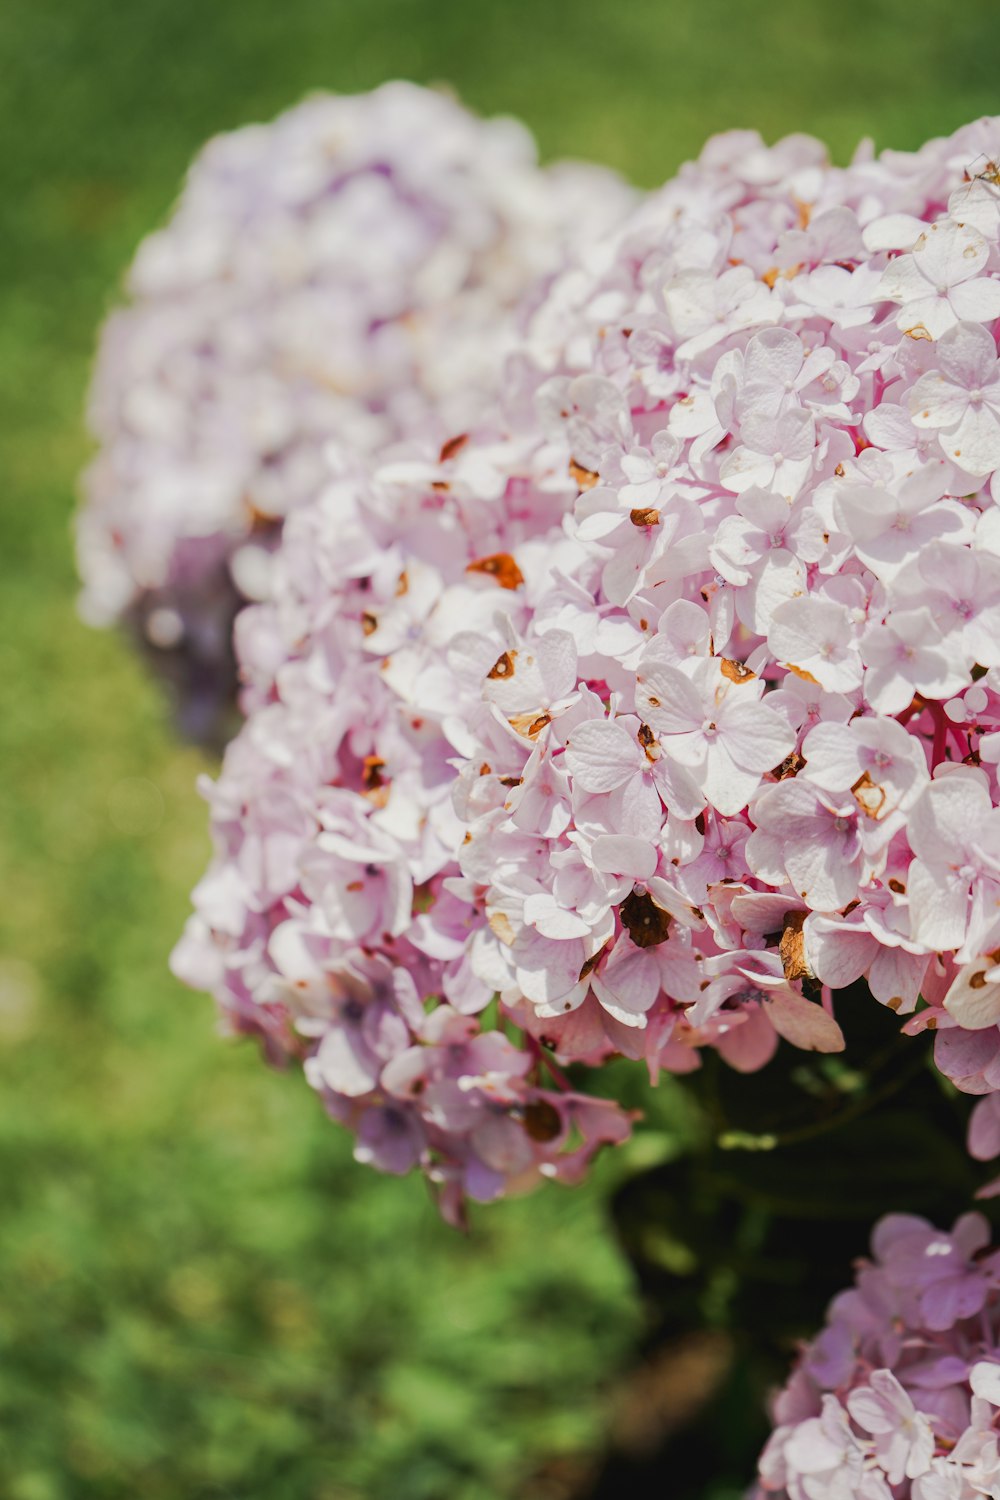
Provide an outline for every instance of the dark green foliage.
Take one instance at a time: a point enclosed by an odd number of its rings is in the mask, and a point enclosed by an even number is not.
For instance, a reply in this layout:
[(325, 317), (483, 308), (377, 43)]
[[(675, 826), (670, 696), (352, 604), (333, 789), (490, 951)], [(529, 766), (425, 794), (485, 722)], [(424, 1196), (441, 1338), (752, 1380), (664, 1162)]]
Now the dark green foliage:
[(770, 1065), (753, 1076), (740, 1078), (712, 1059), (690, 1086), (704, 1106), (703, 1136), (681, 1157), (632, 1176), (616, 1193), (612, 1207), (624, 1250), (634, 1266), (652, 1313), (650, 1342), (670, 1343), (705, 1328), (725, 1333), (729, 1357), (714, 1400), (656, 1460), (675, 1477), (671, 1500), (702, 1500), (706, 1478), (739, 1486), (768, 1432), (758, 1393), (782, 1383), (798, 1341), (815, 1335), (831, 1298), (848, 1285), (854, 1260), (867, 1252), (873, 1223), (888, 1211), (916, 1212), (947, 1228), (970, 1207), (984, 1171), (964, 1151), (968, 1104), (931, 1066), (929, 1035), (913, 1039), (898, 1036), (899, 1022), (859, 985), (839, 996), (837, 1011), (845, 1033), (850, 1070), (841, 1057), (823, 1058), (782, 1047)]

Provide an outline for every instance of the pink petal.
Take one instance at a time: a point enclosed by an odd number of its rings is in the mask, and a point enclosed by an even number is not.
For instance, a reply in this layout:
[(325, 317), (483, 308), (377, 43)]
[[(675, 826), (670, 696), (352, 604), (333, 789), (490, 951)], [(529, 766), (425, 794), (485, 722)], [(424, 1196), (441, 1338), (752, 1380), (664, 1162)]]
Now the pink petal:
[(768, 1013), (775, 1030), (786, 1040), (800, 1049), (828, 1053), (843, 1051), (846, 1045), (840, 1026), (819, 1004), (808, 1001), (788, 989), (774, 994), (769, 1001)]

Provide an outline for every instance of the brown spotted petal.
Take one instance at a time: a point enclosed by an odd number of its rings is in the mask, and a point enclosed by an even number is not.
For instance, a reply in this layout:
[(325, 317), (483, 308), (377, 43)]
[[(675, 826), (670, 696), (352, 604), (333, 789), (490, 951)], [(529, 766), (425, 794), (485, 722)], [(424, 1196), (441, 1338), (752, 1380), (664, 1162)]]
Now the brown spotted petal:
[(508, 651), (501, 655), (487, 674), (488, 680), (506, 680), (514, 676), (517, 651)]
[(779, 946), (779, 952), (786, 980), (793, 982), (806, 978), (813, 978), (813, 972), (806, 958), (803, 928), (807, 913), (803, 911), (790, 911), (785, 914), (783, 930)]
[(555, 1140), (563, 1130), (562, 1118), (554, 1105), (543, 1099), (535, 1099), (524, 1106), (522, 1117), (524, 1128), (530, 1139), (543, 1144)]
[(497, 553), (475, 560), (467, 565), (466, 572), (484, 574), (494, 579), (500, 587), (509, 590), (515, 590), (523, 585), (524, 578), (514, 558), (509, 553)]
[(469, 441), (469, 436), (466, 432), (448, 440), (440, 448), (439, 462), (444, 463), (455, 457)]
[(580, 465), (572, 458), (569, 463), (569, 473), (582, 491), (594, 488), (599, 483), (599, 474)]
[(863, 815), (875, 821), (881, 819), (888, 810), (886, 806), (887, 798), (885, 788), (874, 782), (868, 771), (865, 771), (851, 787), (851, 792)]
[(536, 739), (541, 732), (551, 721), (551, 717), (547, 712), (531, 712), (515, 714), (510, 717), (509, 722), (518, 734), (525, 738)]
[[(567, 631), (551, 630), (517, 648), (511, 646), (495, 665), (488, 678), (484, 691), (486, 700), (494, 704), (507, 716), (528, 716), (522, 732), (548, 712), (552, 706), (573, 694), (577, 686), (577, 657), (575, 640)], [(539, 722), (533, 733), (537, 734), (544, 724)]]
[(487, 919), (490, 929), (499, 940), (507, 946), (512, 946), (515, 940), (515, 933), (507, 914), (501, 910), (494, 910), (488, 914)]
[(642, 948), (659, 945), (668, 939), (671, 915), (657, 905), (648, 893), (634, 890), (619, 906), (619, 916), (633, 943)]
[(382, 808), (387, 805), (390, 793), (389, 781), (383, 774), (385, 766), (385, 761), (375, 755), (369, 755), (364, 758), (362, 776), (363, 795), (377, 808)]
[(720, 668), (723, 676), (733, 683), (741, 684), (755, 679), (756, 674), (746, 667), (744, 663), (722, 657), (720, 661)]

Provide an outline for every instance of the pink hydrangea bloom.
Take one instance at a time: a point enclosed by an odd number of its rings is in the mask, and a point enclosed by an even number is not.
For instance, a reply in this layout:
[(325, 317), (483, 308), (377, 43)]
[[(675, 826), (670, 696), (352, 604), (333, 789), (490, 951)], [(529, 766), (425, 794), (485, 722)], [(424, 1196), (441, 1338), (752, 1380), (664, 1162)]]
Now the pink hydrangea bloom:
[(772, 1406), (775, 1429), (760, 1459), (757, 1500), (769, 1495), (789, 1500), (964, 1500), (996, 1494), (1000, 1471), (997, 1428), (1000, 1423), (1000, 1251), (989, 1250), (989, 1226), (979, 1214), (960, 1217), (949, 1234), (912, 1215), (891, 1215), (879, 1221), (872, 1236), (872, 1259), (859, 1262), (854, 1287), (833, 1299), (824, 1330), (800, 1352), (793, 1375)]
[[(544, 567), (544, 548), (532, 535), (542, 507), (526, 522), (516, 502), (464, 494), (457, 454), (440, 465), (454, 482), (346, 476), (290, 518), (277, 562), (277, 601), (245, 611), (239, 633), (248, 697), (261, 700), (226, 755), (221, 779), (204, 787), (212, 805), (217, 856), (195, 895), (198, 910), (174, 956), (174, 969), (193, 983), (215, 989), (233, 1029), (260, 1034), (272, 1055), (298, 1058), (332, 1114), (356, 1132), (358, 1159), (395, 1173), (419, 1166), (440, 1189), (443, 1210), (457, 1222), (464, 1198), (485, 1200), (550, 1175), (576, 1181), (599, 1146), (628, 1136), (630, 1118), (614, 1104), (580, 1095), (568, 1086), (550, 1050), (532, 1040), (518, 1045), (480, 1020), (493, 992), (476, 971), (474, 947), (490, 929), (455, 856), (464, 827), (455, 804), (455, 760), (471, 742), (466, 726), (480, 697), (479, 672), (461, 657), (463, 628), (494, 617), (498, 597), (513, 597), (497, 580), (513, 547), (525, 568)], [(536, 664), (536, 688), (558, 705), (567, 665), (543, 646)], [(480, 559), (470, 553), (473, 536), (497, 550)], [(556, 492), (548, 502), (550, 522), (562, 504)], [(272, 682), (275, 643), (285, 648)], [(532, 892), (519, 889), (511, 898), (527, 905)]]
[[(683, 1072), (710, 1046), (737, 1070), (765, 1065), (780, 1040), (826, 1053), (844, 1046), (830, 993), (865, 976), (876, 1000), (939, 1031), (939, 1065), (974, 1093), (1000, 1083), (1000, 535), (988, 418), (1000, 231), (966, 169), (997, 130), (983, 121), (913, 155), (860, 153), (848, 169), (831, 168), (819, 144), (796, 136), (769, 149), (748, 133), (719, 138), (610, 236), (587, 243), (522, 313), (523, 343), (508, 362), (495, 421), (463, 442), (411, 442), (343, 472), (287, 525), (271, 603), (243, 612), (236, 629), (248, 721), (211, 791), (217, 849), (180, 962), (239, 1022), (309, 1055), (324, 1027), (344, 1024), (330, 1007), (305, 1038), (291, 995), (275, 986), (274, 931), (292, 920), (332, 945), (322, 963), (334, 975), (374, 956), (409, 970), (420, 999), (480, 1017), (494, 998), (532, 1056), (598, 1066), (613, 1053)], [(887, 270), (935, 226), (961, 225), (976, 211), (976, 276), (948, 282), (948, 306), (962, 312), (936, 335), (901, 318)], [(425, 1163), (448, 1160), (442, 1130), (456, 1131), (455, 1160), (468, 1165), (471, 1135), (435, 1105)], [(356, 1125), (359, 1095), (330, 1107)], [(409, 1023), (434, 1072), (425, 1022)], [(364, 1107), (386, 1108), (384, 1076)], [(932, 428), (918, 425), (926, 411), (952, 414)], [(367, 1041), (361, 1072), (383, 1054)]]
[(560, 263), (566, 245), (623, 215), (635, 196), (610, 170), (566, 163), (540, 169), (528, 131), (511, 119), (480, 121), (443, 94), (393, 82), (368, 95), (311, 97), (270, 124), (250, 126), (214, 139), (196, 158), (169, 223), (142, 243), (128, 276), (129, 306), (113, 314), (104, 330), (90, 402), (90, 424), (101, 449), (87, 475), (78, 534), (86, 616), (99, 624), (126, 617), (161, 670), (179, 679), (183, 723), (194, 735), (212, 729), (214, 706), (232, 697), (231, 623), (240, 601), (265, 596), (269, 554), (287, 512), (318, 492), (325, 476), (324, 449), (332, 440), (366, 452), (414, 431), (444, 440), (475, 425), (489, 401), (514, 330), (509, 314), (526, 290)]

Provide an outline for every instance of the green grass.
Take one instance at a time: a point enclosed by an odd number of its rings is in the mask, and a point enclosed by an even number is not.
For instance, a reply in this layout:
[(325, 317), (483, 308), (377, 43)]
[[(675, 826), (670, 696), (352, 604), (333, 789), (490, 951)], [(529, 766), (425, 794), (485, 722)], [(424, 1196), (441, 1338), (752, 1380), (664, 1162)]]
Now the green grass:
[(469, 1240), (443, 1229), (419, 1185), (364, 1173), (300, 1079), (267, 1072), (250, 1046), (220, 1043), (209, 1004), (174, 985), (164, 965), (207, 851), (204, 815), (191, 790), (200, 757), (174, 745), (158, 694), (116, 638), (89, 633), (76, 621), (69, 522), (76, 474), (87, 452), (79, 419), (94, 331), (137, 240), (167, 209), (189, 156), (210, 132), (273, 113), (312, 87), (363, 88), (394, 75), (451, 83), (476, 108), (519, 112), (536, 130), (545, 154), (590, 154), (654, 184), (716, 128), (754, 124), (771, 137), (796, 128), (824, 134), (842, 160), (860, 135), (905, 147), (999, 106), (1000, 13), (992, 1), (876, 0), (849, 10), (778, 0), (763, 8), (726, 0), (484, 0), (6, 0), (0, 12), (0, 427), (3, 449), (0, 531), (0, 1242), (0, 1494), (13, 1500), (133, 1500), (490, 1500), (550, 1493), (525, 1481), (545, 1457), (599, 1446), (603, 1396), (639, 1324), (636, 1298), (603, 1225), (604, 1172), (589, 1190), (556, 1191), (478, 1214)]

